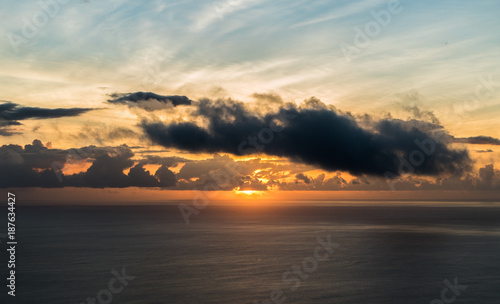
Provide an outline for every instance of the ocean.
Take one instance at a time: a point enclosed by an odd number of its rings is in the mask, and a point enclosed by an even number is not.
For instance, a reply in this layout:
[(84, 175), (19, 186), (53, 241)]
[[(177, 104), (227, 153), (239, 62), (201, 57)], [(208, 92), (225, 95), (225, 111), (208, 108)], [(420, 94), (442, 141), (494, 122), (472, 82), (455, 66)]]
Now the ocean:
[[(458, 303), (500, 304), (500, 208), (494, 205), (462, 206), (394, 205), (378, 206), (374, 203), (336, 206), (325, 205), (303, 206), (234, 207), (210, 205), (191, 218), (189, 226), (184, 221), (177, 206), (17, 206), (16, 297), (6, 296), (8, 289), (3, 286), (2, 303), (64, 304), (93, 303), (151, 304), (156, 303), (202, 304), (275, 303), (317, 304)], [(2, 258), (2, 276), (7, 277), (7, 256), (4, 248)]]

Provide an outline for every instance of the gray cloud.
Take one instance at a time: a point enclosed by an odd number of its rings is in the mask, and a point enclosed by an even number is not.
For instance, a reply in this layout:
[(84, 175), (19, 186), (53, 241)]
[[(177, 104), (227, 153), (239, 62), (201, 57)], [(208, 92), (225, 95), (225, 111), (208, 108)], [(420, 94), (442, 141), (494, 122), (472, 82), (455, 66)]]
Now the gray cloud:
[[(363, 174), (382, 176), (389, 171), (399, 176), (402, 159), (407, 161), (412, 153), (420, 149), (418, 143), (427, 142), (435, 137), (435, 131), (444, 134), (443, 138), (449, 137), (441, 125), (415, 120), (406, 121), (394, 119), (373, 120), (363, 128), (350, 114), (343, 114), (317, 100), (311, 100), (300, 107), (293, 104), (284, 104), (276, 111), (261, 115), (250, 110), (244, 103), (231, 100), (215, 100), (203, 99), (195, 104), (193, 122), (175, 122), (143, 121), (141, 127), (152, 142), (168, 148), (175, 148), (195, 153), (215, 153), (222, 152), (234, 154), (264, 154), (288, 158), (293, 161), (313, 165), (328, 171), (345, 171), (358, 176)], [(433, 141), (433, 152), (419, 166), (415, 166), (413, 174), (419, 175), (462, 174), (470, 170), (472, 162), (466, 150), (452, 149), (446, 141)], [(205, 121), (203, 127), (194, 121), (198, 117)]]
[(310, 184), (311, 183), (311, 179), (306, 175), (302, 173), (300, 173), (296, 175), (296, 183), (300, 182), (301, 181), (307, 184)]
[[(47, 188), (66, 187), (116, 188), (133, 187), (152, 187), (182, 190), (215, 190), (210, 185), (216, 185), (218, 190), (266, 190), (270, 189), (291, 190), (353, 190), (357, 191), (372, 190), (377, 191), (390, 189), (384, 177), (361, 175), (347, 182), (339, 171), (328, 177), (323, 173), (312, 177), (311, 172), (315, 167), (297, 163), (289, 163), (281, 161), (255, 159), (238, 161), (227, 155), (215, 155), (211, 158), (200, 160), (190, 160), (174, 156), (170, 157), (146, 156), (137, 160), (129, 146), (99, 147), (91, 146), (66, 150), (49, 148), (38, 140), (34, 140), (32, 144), (23, 146), (15, 145), (5, 145), (0, 147), (0, 188), (21, 187), (43, 187)], [(397, 190), (489, 190), (500, 189), (500, 172), (490, 164), (483, 167), (475, 174), (469, 173), (464, 176), (439, 176), (433, 180), (412, 175), (400, 177), (397, 183)], [(63, 175), (58, 171), (65, 166), (84, 162), (91, 166), (80, 173)], [(160, 165), (156, 172), (148, 172), (146, 165)], [(168, 168), (183, 164), (178, 175)], [(58, 172), (62, 175), (62, 182), (57, 178)]]
[(115, 140), (121, 140), (129, 138), (137, 138), (139, 135), (133, 130), (129, 128), (121, 127), (117, 127), (111, 126), (107, 124), (98, 122), (94, 122), (90, 123), (84, 123), (79, 132), (66, 135), (81, 142), (96, 143), (102, 145), (111, 142)]
[(191, 105), (192, 101), (188, 97), (184, 96), (174, 95), (168, 96), (160, 95), (150, 92), (135, 92), (133, 93), (129, 93), (121, 94), (115, 93), (110, 95), (111, 99), (108, 100), (109, 103), (118, 104), (123, 104), (128, 106), (132, 108), (136, 107), (144, 109), (148, 111), (152, 111), (160, 109), (164, 109), (169, 107), (173, 107), (181, 105)]
[(485, 150), (475, 150), (475, 152), (480, 153), (490, 153), (494, 152), (493, 150), (489, 149)]
[(10, 126), (18, 126), (23, 124), (19, 121), (30, 119), (45, 119), (78, 116), (94, 109), (91, 108), (58, 108), (52, 109), (36, 107), (25, 107), (15, 103), (3, 101), (0, 102), (0, 136), (9, 136), (20, 133), (9, 129)]
[[(23, 147), (18, 145), (5, 145), (0, 147), (0, 188), (17, 187), (44, 187), (48, 188), (61, 187), (86, 187), (99, 188), (114, 187), (118, 188), (129, 187), (173, 187), (176, 183), (176, 175), (163, 164), (154, 175), (144, 169), (142, 162), (134, 165), (135, 161), (131, 158), (135, 155), (128, 146), (109, 147), (100, 147), (90, 146), (78, 149), (63, 150), (57, 149), (51, 149), (45, 146), (38, 140), (34, 140), (32, 144)], [(92, 164), (86, 171), (66, 176), (60, 171), (65, 165), (73, 162), (91, 162)], [(128, 174), (123, 173), (127, 168), (131, 168)]]
[(454, 142), (459, 143), (473, 144), (488, 145), (500, 145), (500, 139), (495, 138), (487, 136), (474, 136), (476, 137), (458, 138), (454, 138)]
[(438, 119), (432, 111), (428, 111), (422, 110), (419, 106), (415, 105), (411, 106), (412, 105), (406, 105), (402, 105), (403, 110), (410, 112), (412, 114), (414, 118), (421, 120), (429, 121), (435, 124), (439, 124), (440, 123)]

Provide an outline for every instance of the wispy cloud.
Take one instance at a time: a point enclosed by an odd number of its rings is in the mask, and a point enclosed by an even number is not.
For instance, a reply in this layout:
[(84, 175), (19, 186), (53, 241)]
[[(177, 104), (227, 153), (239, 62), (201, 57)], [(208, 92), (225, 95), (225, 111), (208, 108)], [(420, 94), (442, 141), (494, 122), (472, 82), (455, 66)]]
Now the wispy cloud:
[(19, 133), (15, 130), (5, 129), (11, 126), (18, 126), (22, 124), (19, 121), (30, 119), (45, 119), (78, 116), (95, 109), (89, 108), (58, 108), (52, 109), (36, 107), (26, 107), (15, 103), (4, 101), (0, 101), (0, 135), (7, 136)]
[(454, 138), (454, 141), (457, 143), (478, 144), (479, 145), (500, 145), (500, 139), (491, 137), (489, 136), (473, 136), (475, 137), (459, 138)]
[(385, 3), (388, 1), (378, 0), (366, 0), (362, 1), (348, 4), (342, 7), (335, 9), (331, 12), (322, 16), (294, 24), (290, 27), (294, 28), (312, 25), (333, 20), (340, 18), (349, 16), (355, 14), (364, 12), (365, 13), (369, 12), (370, 9), (380, 5), (380, 3)]

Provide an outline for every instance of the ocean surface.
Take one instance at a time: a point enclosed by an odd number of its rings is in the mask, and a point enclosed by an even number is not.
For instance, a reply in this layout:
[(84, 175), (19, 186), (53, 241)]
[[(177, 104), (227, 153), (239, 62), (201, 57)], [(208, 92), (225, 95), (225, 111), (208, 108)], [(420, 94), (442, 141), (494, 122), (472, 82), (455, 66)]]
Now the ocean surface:
[[(370, 205), (338, 206), (229, 207), (210, 205), (191, 218), (191, 223), (186, 225), (177, 206), (87, 206), (83, 207), (41, 206), (17, 206), (17, 222), (16, 297), (7, 297), (5, 283), (0, 298), (1, 303), (66, 304), (71, 303), (162, 303), (197, 304), (277, 303), (318, 304), (457, 303), (500, 304), (500, 208), (492, 206), (378, 206)], [(2, 277), (6, 277), (7, 256), (3, 248), (1, 259)], [(124, 285), (114, 278), (123, 271), (127, 277)], [(460, 285), (451, 290), (446, 282)], [(330, 244), (322, 248), (319, 239)], [(86, 299), (99, 297), (93, 302)]]

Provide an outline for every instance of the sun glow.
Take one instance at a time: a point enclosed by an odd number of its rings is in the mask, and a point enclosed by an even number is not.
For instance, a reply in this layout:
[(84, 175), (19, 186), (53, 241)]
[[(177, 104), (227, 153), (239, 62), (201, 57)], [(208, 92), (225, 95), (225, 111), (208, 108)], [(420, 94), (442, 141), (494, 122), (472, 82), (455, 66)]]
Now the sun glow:
[(241, 188), (237, 188), (233, 190), (236, 195), (238, 195), (249, 198), (255, 197), (259, 197), (263, 195), (264, 191), (250, 190), (238, 190)]

